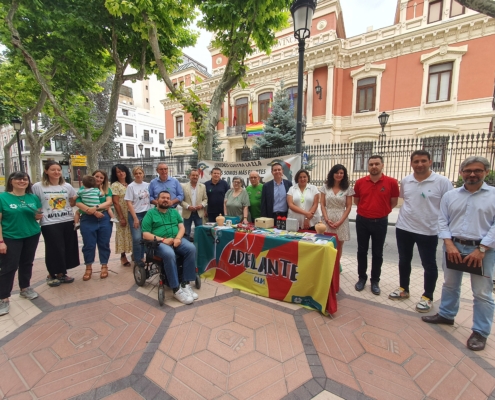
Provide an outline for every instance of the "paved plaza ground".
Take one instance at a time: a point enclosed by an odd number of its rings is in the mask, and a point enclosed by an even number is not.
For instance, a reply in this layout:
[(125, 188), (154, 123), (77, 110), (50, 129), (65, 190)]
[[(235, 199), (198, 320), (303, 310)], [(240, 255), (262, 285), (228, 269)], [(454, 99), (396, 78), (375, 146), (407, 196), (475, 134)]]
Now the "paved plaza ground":
[[(19, 298), (17, 283), (11, 301), (11, 313), (0, 318), (0, 397), (4, 399), (170, 399), (360, 399), (495, 399), (495, 334), (489, 338), (486, 350), (475, 353), (466, 349), (465, 342), (470, 333), (472, 310), (469, 279), (465, 279), (462, 293), (461, 310), (453, 327), (433, 326), (423, 323), (414, 308), (422, 292), (422, 268), (412, 268), (411, 299), (401, 302), (389, 300), (386, 295), (397, 287), (397, 264), (384, 264), (381, 282), (382, 296), (373, 296), (368, 284), (363, 292), (355, 292), (356, 272), (355, 254), (345, 254), (342, 261), (341, 289), (338, 296), (339, 311), (329, 317), (294, 305), (249, 295), (209, 281), (202, 281), (199, 300), (189, 307), (176, 302), (168, 290), (165, 306), (160, 307), (157, 300), (156, 277), (142, 287), (135, 286), (131, 268), (121, 266), (118, 254), (111, 255), (109, 278), (99, 280), (99, 267), (95, 265), (93, 279), (83, 283), (84, 265), (71, 271), (75, 283), (52, 288), (45, 285), (44, 244), (41, 240), (36, 256), (32, 285), (41, 296), (32, 301)], [(433, 314), (437, 311), (443, 277), (440, 273)]]

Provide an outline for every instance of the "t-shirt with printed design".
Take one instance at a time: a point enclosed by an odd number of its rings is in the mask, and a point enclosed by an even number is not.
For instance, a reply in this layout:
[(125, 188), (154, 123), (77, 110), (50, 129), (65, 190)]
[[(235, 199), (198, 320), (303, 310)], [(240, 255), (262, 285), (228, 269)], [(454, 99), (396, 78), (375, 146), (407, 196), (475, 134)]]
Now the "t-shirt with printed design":
[(37, 196), (29, 193), (22, 196), (17, 196), (7, 192), (0, 193), (0, 213), (2, 216), (1, 224), (3, 237), (11, 239), (21, 239), (33, 236), (40, 233), (40, 226), (35, 217), (37, 210), (41, 208), (41, 202)]
[(143, 233), (147, 232), (162, 238), (174, 238), (177, 236), (179, 229), (178, 225), (184, 221), (177, 210), (173, 208), (168, 208), (166, 212), (160, 212), (156, 207), (147, 212), (142, 221), (141, 228)]
[(147, 211), (150, 209), (150, 204), (149, 183), (145, 182), (139, 183), (133, 182), (128, 185), (125, 195), (124, 200), (132, 202), (135, 213), (139, 213)]
[(33, 193), (38, 197), (41, 202), (42, 206), (43, 217), (40, 222), (42, 226), (55, 224), (64, 222), (73, 221), (74, 217), (74, 213), (73, 208), (70, 204), (70, 198), (72, 198), (76, 195), (76, 191), (70, 184), (66, 183), (59, 185), (55, 185), (43, 186), (41, 182), (37, 182), (32, 187)]

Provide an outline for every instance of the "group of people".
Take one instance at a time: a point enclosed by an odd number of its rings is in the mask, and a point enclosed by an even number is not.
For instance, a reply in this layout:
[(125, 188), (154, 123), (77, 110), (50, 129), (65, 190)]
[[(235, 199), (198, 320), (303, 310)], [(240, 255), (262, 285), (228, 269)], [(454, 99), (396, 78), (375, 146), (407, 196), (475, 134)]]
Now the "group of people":
[[(495, 189), (483, 182), (491, 168), (487, 159), (475, 156), (467, 158), (459, 168), (465, 185), (454, 190), (448, 178), (431, 171), (432, 156), (423, 149), (412, 153), (410, 159), (413, 172), (402, 180), (400, 186), (396, 180), (383, 174), (384, 164), (381, 155), (372, 155), (368, 160), (368, 176), (358, 179), (352, 189), (346, 167), (339, 164), (332, 167), (323, 186), (317, 187), (311, 183), (309, 171), (302, 169), (296, 173), (294, 183), (284, 178), (283, 166), (275, 161), (271, 167), (273, 179), (263, 184), (256, 170), (249, 174), (250, 185), (245, 189), (243, 178), (233, 177), (232, 187), (222, 178), (222, 171), (216, 167), (211, 169), (211, 179), (204, 183), (199, 183), (199, 170), (191, 170), (188, 182), (181, 185), (175, 178), (168, 176), (168, 165), (159, 162), (157, 169), (158, 176), (149, 183), (143, 181), (145, 175), (142, 167), (134, 167), (132, 174), (124, 164), (117, 164), (112, 169), (110, 181), (104, 171), (98, 170), (83, 179), (83, 187), (77, 191), (63, 179), (60, 165), (53, 160), (45, 163), (42, 181), (32, 185), (29, 176), (22, 172), (14, 172), (7, 180), (5, 193), (0, 194), (0, 315), (8, 313), (10, 295), (17, 269), (21, 297), (34, 300), (38, 295), (30, 286), (33, 261), (40, 234), (44, 236), (48, 286), (57, 286), (75, 281), (66, 273), (80, 264), (76, 229), (80, 226), (83, 243), (82, 251), (86, 267), (83, 280), (90, 281), (97, 247), (101, 266), (100, 279), (107, 279), (112, 221), (116, 223), (115, 247), (123, 266), (131, 266), (126, 254), (131, 253), (135, 264), (142, 266), (144, 259), (143, 239), (161, 241), (156, 252), (163, 260), (165, 272), (176, 299), (187, 305), (199, 298), (188, 283), (195, 279), (196, 248), (191, 242), (192, 224), (199, 227), (205, 221), (214, 222), (220, 214), (239, 218), (243, 222), (253, 222), (260, 217), (274, 218), (283, 217), (295, 219), (299, 229), (312, 230), (319, 221), (326, 223), (326, 231), (337, 235), (339, 252), (350, 238), (349, 217), (353, 201), (356, 206), (357, 264), (358, 280), (354, 287), (358, 291), (364, 290), (368, 277), (368, 252), (371, 238), (371, 259), (370, 287), (373, 294), (380, 295), (380, 278), (389, 214), (398, 203), (399, 197), (403, 199), (395, 229), (399, 259), (399, 287), (387, 296), (394, 301), (410, 298), (410, 278), (414, 244), (417, 245), (424, 271), (424, 291), (415, 309), (419, 312), (431, 311), (438, 274), (436, 251), (439, 238), (444, 240), (445, 255), (443, 265), (445, 279), (438, 315), (423, 317), (424, 322), (453, 325), (459, 306), (462, 272), (446, 267), (446, 261), (484, 268), (481, 275), (471, 274), (474, 303), (473, 332), (466, 345), (472, 350), (482, 350), (490, 333), (495, 307), (492, 292), (495, 258)], [(177, 274), (176, 253), (184, 257), (182, 283)], [(182, 216), (176, 209), (179, 204), (182, 208)]]

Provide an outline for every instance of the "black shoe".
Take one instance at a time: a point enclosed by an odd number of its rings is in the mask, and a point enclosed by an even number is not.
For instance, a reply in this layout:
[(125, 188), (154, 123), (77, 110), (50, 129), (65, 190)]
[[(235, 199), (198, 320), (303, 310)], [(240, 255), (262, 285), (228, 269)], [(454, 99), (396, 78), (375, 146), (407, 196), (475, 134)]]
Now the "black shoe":
[(437, 313), (436, 315), (430, 316), (423, 316), (422, 319), (424, 322), (433, 324), (437, 324), (454, 325), (454, 320), (452, 320), (445, 318), (441, 316)]
[(467, 342), (467, 346), (470, 350), (475, 351), (479, 351), (484, 350), (486, 343), (487, 338), (486, 338), (477, 332), (473, 331)]
[(357, 283), (355, 285), (355, 290), (358, 291), (362, 291), (364, 289), (366, 281), (365, 279), (359, 279)]
[(143, 268), (145, 267), (145, 263), (142, 261), (138, 261), (134, 263), (139, 267), (143, 267)]
[(380, 295), (381, 291), (378, 282), (371, 282), (371, 292), (375, 295)]

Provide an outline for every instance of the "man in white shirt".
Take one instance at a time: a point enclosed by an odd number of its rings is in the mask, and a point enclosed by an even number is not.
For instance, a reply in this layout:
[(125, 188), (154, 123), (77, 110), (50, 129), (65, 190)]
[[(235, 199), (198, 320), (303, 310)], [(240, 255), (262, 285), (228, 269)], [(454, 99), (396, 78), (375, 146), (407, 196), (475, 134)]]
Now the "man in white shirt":
[(199, 226), (203, 224), (203, 219), (208, 200), (205, 185), (198, 182), (199, 178), (199, 173), (197, 169), (192, 169), (189, 176), (190, 182), (182, 185), (184, 195), (184, 199), (181, 203), (182, 209), (182, 216), (184, 221), (185, 233), (185, 237), (191, 241), (191, 235), (190, 237), (192, 223), (194, 222), (195, 227)]
[[(492, 293), (495, 261), (495, 187), (489, 186), (483, 181), (490, 171), (490, 163), (485, 157), (473, 156), (468, 158), (461, 164), (460, 173), (464, 181), (464, 185), (446, 193), (441, 200), (438, 222), (439, 226), (439, 238), (443, 239), (446, 256), (450, 262), (455, 264), (464, 263), (473, 268), (482, 268), (481, 275), (470, 273), (474, 301), (473, 306), (473, 320), (472, 333), (467, 342), (467, 346), (470, 350), (479, 351), (485, 348), (487, 338), (490, 334), (494, 316), (495, 306)], [(448, 267), (444, 256), (444, 282), (442, 290), (442, 296), (438, 315), (421, 317), (423, 321), (428, 323), (453, 325), (455, 317), (459, 309), (462, 278), (465, 273)]]
[(406, 177), (401, 181), (399, 197), (403, 198), (404, 202), (399, 212), (399, 216), (396, 225), (396, 237), (399, 256), (399, 275), (400, 287), (390, 294), (389, 298), (395, 300), (410, 298), (409, 287), (414, 244), (417, 245), (424, 271), (424, 292), (416, 307), (417, 312), (427, 312), (432, 308), (433, 295), (438, 277), (438, 270), (436, 260), (436, 253), (438, 241), (438, 217), (441, 198), (447, 192), (453, 189), (452, 183), (445, 177), (430, 170), (432, 162), (430, 153), (425, 150), (416, 150), (411, 155), (411, 166), (414, 172)]

